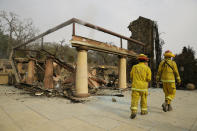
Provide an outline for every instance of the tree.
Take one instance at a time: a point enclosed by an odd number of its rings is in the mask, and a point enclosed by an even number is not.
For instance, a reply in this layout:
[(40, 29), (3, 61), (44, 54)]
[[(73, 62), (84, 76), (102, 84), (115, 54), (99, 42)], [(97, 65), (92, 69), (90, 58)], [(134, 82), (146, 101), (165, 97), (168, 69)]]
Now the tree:
[(0, 28), (3, 33), (4, 34), (9, 36), (8, 38), (7, 53), (8, 56), (12, 47), (25, 42), (26, 41), (34, 37), (38, 30), (34, 27), (33, 22), (31, 19), (27, 19), (21, 20), (19, 16), (16, 14), (12, 12), (10, 12), (0, 11)]
[[(45, 42), (44, 45), (44, 49), (46, 50), (58, 58), (66, 62), (72, 63), (76, 61), (77, 53), (77, 52), (75, 48), (71, 48), (67, 45), (69, 44), (64, 44), (63, 46), (64, 40), (63, 40), (61, 41), (59, 42), (61, 43), (53, 42)], [(35, 49), (39, 50), (39, 46), (38, 48)]]
[(101, 52), (95, 51), (89, 51), (88, 56), (88, 62), (93, 64), (102, 65), (109, 65), (116, 66), (118, 64), (119, 60), (117, 56), (118, 55), (109, 54)]
[(197, 76), (197, 60), (195, 58), (195, 52), (192, 47), (188, 46), (189, 47), (183, 47), (182, 52), (181, 54), (176, 55), (175, 60), (179, 68), (180, 75), (182, 80), (182, 83), (185, 88), (186, 84), (191, 83), (195, 84), (197, 87), (197, 80), (196, 82)]
[(9, 36), (3, 34), (3, 31), (0, 30), (0, 58), (2, 59), (3, 58), (4, 59), (8, 57), (6, 52), (8, 47), (8, 42)]

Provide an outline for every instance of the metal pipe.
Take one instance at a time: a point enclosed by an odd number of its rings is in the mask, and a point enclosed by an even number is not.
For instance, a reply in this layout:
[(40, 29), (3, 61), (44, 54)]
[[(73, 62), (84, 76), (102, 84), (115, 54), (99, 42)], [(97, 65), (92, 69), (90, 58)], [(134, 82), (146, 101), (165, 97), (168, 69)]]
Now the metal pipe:
[(122, 49), (122, 37), (120, 40), (120, 46)]
[(71, 35), (75, 36), (75, 22), (73, 22), (73, 34)]
[(110, 34), (114, 36), (116, 36), (123, 39), (134, 42), (134, 43), (139, 44), (143, 46), (145, 46), (145, 44), (139, 41), (133, 39), (119, 34), (111, 31), (98, 26), (96, 26), (92, 24), (86, 22), (75, 18), (73, 18), (74, 21), (79, 24), (86, 26), (90, 28), (92, 28), (96, 30), (98, 30), (105, 33)]
[(43, 33), (33, 38), (22, 44), (15, 46), (13, 49), (19, 48), (28, 44), (31, 42), (32, 42), (49, 34), (55, 31), (57, 31), (57, 30), (69, 25), (72, 23), (77, 23), (93, 29), (109, 34), (110, 34), (117, 37), (133, 42), (140, 45), (145, 46), (145, 44), (141, 42), (125, 36), (119, 34), (103, 28), (98, 26), (96, 26), (92, 24), (86, 22), (75, 18), (73, 18), (55, 27), (50, 29)]
[(44, 41), (42, 36), (41, 41), (41, 49), (43, 49), (43, 41)]
[(12, 49), (21, 48), (19, 47), (24, 46), (28, 44), (29, 44), (29, 43), (34, 41), (47, 35), (55, 31), (57, 31), (57, 30), (62, 28), (66, 26), (71, 24), (72, 22), (73, 24), (73, 19), (71, 19), (55, 27), (50, 29), (43, 33), (33, 38), (22, 44), (16, 46)]

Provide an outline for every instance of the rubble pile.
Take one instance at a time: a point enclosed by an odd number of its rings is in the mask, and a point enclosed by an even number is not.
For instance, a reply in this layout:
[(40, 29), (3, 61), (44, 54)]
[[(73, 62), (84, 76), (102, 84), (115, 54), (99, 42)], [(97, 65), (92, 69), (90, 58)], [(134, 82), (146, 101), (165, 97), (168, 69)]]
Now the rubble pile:
[[(84, 102), (82, 101), (86, 98), (78, 98), (74, 96), (75, 92), (75, 76), (76, 68), (75, 64), (70, 64), (63, 61), (44, 49), (41, 50), (35, 53), (28, 53), (27, 57), (24, 58), (18, 57), (13, 58), (13, 63), (16, 67), (16, 71), (15, 75), (19, 78), (20, 82), (16, 84), (15, 83), (15, 87), (30, 92), (31, 95), (40, 96), (46, 96), (51, 97), (58, 96), (65, 97), (73, 101), (74, 102)], [(118, 83), (118, 68), (116, 67), (111, 66), (107, 66), (101, 65), (103, 66), (93, 66), (89, 67), (88, 72), (89, 70), (88, 77), (88, 83), (89, 93), (92, 95), (108, 95), (111, 93), (102, 93), (101, 89), (102, 90), (107, 89), (114, 89), (117, 87)], [(46, 79), (46, 71), (51, 72), (52, 72), (52, 77)], [(30, 81), (29, 78), (28, 70), (33, 70), (33, 75)], [(48, 83), (52, 82), (53, 87), (46, 88), (45, 81)], [(46, 69), (51, 66), (50, 65), (50, 60), (52, 63), (52, 68), (49, 70)], [(116, 92), (116, 94), (121, 94), (117, 92)]]

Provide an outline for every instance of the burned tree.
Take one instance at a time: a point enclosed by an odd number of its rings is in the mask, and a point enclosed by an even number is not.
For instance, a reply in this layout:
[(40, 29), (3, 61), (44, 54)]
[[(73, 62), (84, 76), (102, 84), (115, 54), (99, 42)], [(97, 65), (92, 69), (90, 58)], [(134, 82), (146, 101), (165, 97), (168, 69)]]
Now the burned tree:
[[(30, 19), (25, 19), (21, 20), (19, 16), (16, 14), (12, 12), (0, 11), (0, 30), (1, 34), (7, 37), (8, 37), (6, 48), (6, 56), (7, 58), (10, 54), (11, 49), (15, 46), (25, 42), (30, 39), (34, 37), (38, 31), (35, 27), (32, 20)], [(1, 38), (0, 38), (1, 40), (3, 39)]]

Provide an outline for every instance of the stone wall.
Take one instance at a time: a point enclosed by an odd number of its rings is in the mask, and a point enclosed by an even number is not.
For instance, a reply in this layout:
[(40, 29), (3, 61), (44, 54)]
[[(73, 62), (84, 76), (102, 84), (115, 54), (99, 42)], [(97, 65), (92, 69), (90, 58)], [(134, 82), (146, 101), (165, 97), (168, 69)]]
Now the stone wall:
[[(145, 43), (145, 48), (132, 42), (128, 42), (128, 50), (132, 50), (140, 54), (140, 53), (144, 53), (145, 54), (150, 58), (149, 65), (152, 71), (152, 77), (153, 81), (154, 82), (156, 71), (157, 70), (155, 65), (159, 65), (158, 64), (161, 60), (161, 48), (159, 39), (158, 30), (157, 24), (153, 21), (151, 20), (140, 16), (137, 20), (132, 21), (128, 27), (131, 32), (131, 38), (142, 42)], [(128, 76), (128, 80), (130, 79), (129, 77), (129, 73), (133, 65), (137, 63), (136, 60), (132, 59), (131, 59), (129, 60), (128, 61)], [(154, 51), (155, 53), (157, 58), (155, 59), (157, 60), (155, 63), (154, 56)], [(155, 47), (157, 48), (159, 49), (155, 49)], [(151, 84), (153, 85), (155, 83)]]

